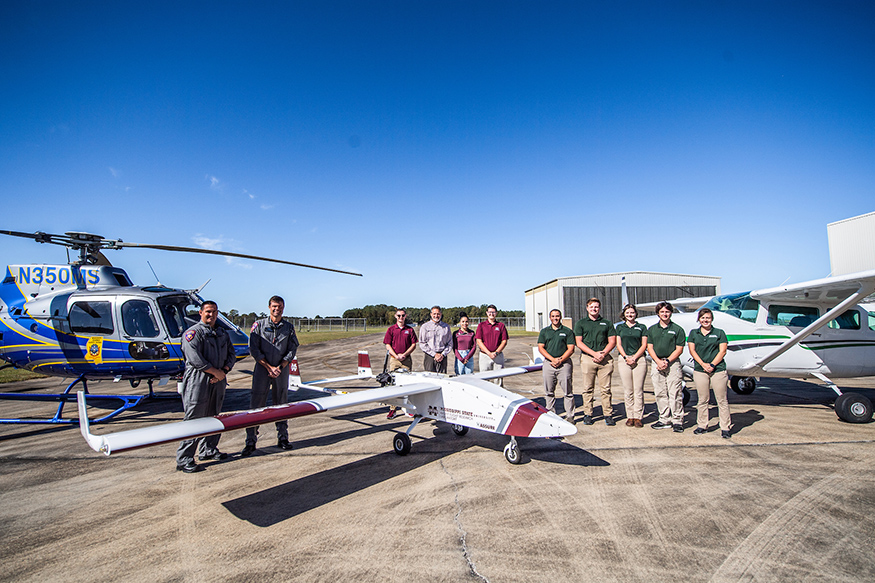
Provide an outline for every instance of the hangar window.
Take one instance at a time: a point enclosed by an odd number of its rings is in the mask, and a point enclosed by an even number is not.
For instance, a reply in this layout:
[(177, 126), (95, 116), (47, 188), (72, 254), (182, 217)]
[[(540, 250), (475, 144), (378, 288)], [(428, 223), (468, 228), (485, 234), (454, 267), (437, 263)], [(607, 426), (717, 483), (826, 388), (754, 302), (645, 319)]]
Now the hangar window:
[(703, 307), (708, 308), (715, 312), (722, 312), (749, 322), (756, 322), (757, 315), (759, 308), (759, 301), (750, 298), (750, 292), (745, 292), (714, 297), (706, 303)]
[(815, 321), (819, 316), (819, 310), (814, 307), (797, 306), (775, 305), (769, 306), (769, 313), (767, 321), (768, 325), (775, 325), (795, 327), (806, 327)]
[(114, 329), (110, 302), (98, 301), (84, 301), (74, 303), (70, 310), (69, 315), (70, 326), (73, 333), (80, 334), (95, 334), (108, 335), (113, 333)]
[(149, 302), (142, 300), (131, 300), (124, 303), (121, 310), (124, 329), (126, 334), (130, 336), (142, 338), (153, 338), (159, 336), (159, 331)]
[(861, 327), (860, 316), (858, 311), (854, 309), (849, 309), (840, 315), (833, 321), (829, 322), (828, 327), (832, 329), (853, 330), (859, 330)]

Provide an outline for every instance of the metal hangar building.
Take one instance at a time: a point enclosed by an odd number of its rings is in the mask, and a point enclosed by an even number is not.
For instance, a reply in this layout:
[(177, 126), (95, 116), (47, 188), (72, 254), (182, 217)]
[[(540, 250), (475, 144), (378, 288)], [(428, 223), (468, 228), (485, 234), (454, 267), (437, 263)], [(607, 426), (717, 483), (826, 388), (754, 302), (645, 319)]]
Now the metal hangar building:
[(720, 294), (720, 277), (710, 276), (639, 271), (561, 277), (525, 291), (526, 330), (537, 331), (549, 324), (549, 310), (560, 309), (565, 322), (575, 322), (585, 315), (586, 301), (593, 296), (601, 300), (601, 314), (612, 322), (619, 321), (622, 304), (621, 284), (625, 280), (630, 303), (646, 303), (685, 297), (715, 296)]

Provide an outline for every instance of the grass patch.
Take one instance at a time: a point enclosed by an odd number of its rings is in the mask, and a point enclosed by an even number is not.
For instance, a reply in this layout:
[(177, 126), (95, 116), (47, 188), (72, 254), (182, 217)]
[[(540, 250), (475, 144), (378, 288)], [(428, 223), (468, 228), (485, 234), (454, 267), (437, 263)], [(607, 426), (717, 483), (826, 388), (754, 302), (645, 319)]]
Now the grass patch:
[(6, 369), (0, 370), (0, 383), (4, 383), (15, 382), (37, 378), (43, 378), (46, 376), (29, 371), (25, 369), (8, 368)]
[(296, 330), (297, 337), (301, 345), (311, 344), (325, 341), (341, 339), (370, 334), (383, 333), (384, 331), (377, 328), (370, 328), (366, 331), (361, 330), (351, 331), (308, 331)]

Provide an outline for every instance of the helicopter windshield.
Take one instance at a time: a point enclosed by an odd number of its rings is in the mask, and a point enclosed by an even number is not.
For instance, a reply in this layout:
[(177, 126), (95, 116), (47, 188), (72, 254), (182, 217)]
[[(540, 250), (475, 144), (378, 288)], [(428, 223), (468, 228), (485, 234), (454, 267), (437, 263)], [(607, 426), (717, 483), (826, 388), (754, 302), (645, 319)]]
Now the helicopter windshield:
[(722, 312), (749, 322), (756, 322), (759, 305), (759, 301), (750, 298), (750, 292), (743, 292), (741, 293), (731, 294), (714, 297), (703, 306), (703, 308), (708, 308), (715, 312)]
[(161, 313), (169, 334), (173, 338), (181, 337), (183, 332), (199, 320), (198, 312), (198, 308), (187, 295), (175, 295), (162, 297), (158, 299)]

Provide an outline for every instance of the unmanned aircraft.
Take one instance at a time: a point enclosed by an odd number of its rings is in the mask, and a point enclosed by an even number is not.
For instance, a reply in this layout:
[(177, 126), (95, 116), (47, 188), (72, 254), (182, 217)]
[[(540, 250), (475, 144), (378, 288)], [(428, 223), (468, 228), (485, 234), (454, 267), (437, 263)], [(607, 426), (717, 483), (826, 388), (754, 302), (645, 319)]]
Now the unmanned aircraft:
[[(382, 387), (348, 392), (329, 389), (318, 389), (332, 394), (325, 397), (245, 411), (222, 413), (216, 416), (158, 425), (103, 435), (90, 434), (87, 412), (87, 401), (84, 392), (78, 391), (80, 430), (91, 448), (106, 455), (176, 441), (195, 438), (367, 403), (384, 403), (399, 406), (414, 418), (406, 432), (396, 432), (393, 438), (393, 449), (397, 455), (406, 455), (411, 449), (410, 433), (423, 418), (450, 423), (456, 435), (463, 436), (470, 428), (509, 436), (510, 440), (504, 449), (504, 456), (511, 464), (519, 464), (522, 459), (516, 437), (558, 438), (575, 434), (576, 427), (533, 401), (499, 387), (489, 380), (541, 370), (542, 363), (452, 377), (434, 372), (411, 372), (401, 369), (376, 376)], [(373, 378), (368, 353), (359, 351), (358, 375), (302, 383), (297, 386), (313, 388), (317, 385), (347, 380)], [(292, 362), (292, 380), (299, 374), (297, 363)]]
[[(79, 382), (87, 393), (87, 380), (128, 380), (133, 387), (145, 379), (152, 397), (154, 381), (161, 387), (184, 370), (181, 342), (183, 332), (199, 320), (198, 310), (203, 301), (197, 290), (172, 289), (164, 286), (135, 286), (123, 269), (111, 266), (101, 251), (129, 248), (143, 248), (211, 254), (266, 261), (353, 275), (358, 273), (250, 255), (194, 248), (122, 242), (90, 233), (72, 232), (61, 235), (0, 230), (0, 234), (33, 239), (37, 242), (59, 245), (79, 252), (79, 259), (64, 265), (28, 264), (8, 266), (0, 287), (0, 359), (6, 362), (0, 369), (12, 366), (51, 376), (75, 378), (62, 394), (0, 393), (0, 398), (61, 402), (52, 419), (0, 419), (0, 423), (76, 423), (75, 419), (62, 418), (63, 404), (75, 397), (70, 392)], [(238, 360), (248, 356), (248, 337), (221, 313), (218, 322), (230, 335)], [(106, 420), (137, 404), (141, 397), (120, 395), (101, 395), (103, 399), (122, 401), (117, 410), (95, 421)]]
[[(738, 394), (750, 394), (755, 390), (757, 377), (816, 377), (836, 393), (835, 410), (839, 418), (847, 422), (864, 423), (872, 419), (873, 405), (868, 398), (858, 393), (842, 392), (830, 378), (858, 377), (875, 375), (875, 314), (859, 303), (875, 291), (875, 269), (846, 275), (824, 278), (801, 283), (706, 298), (684, 298), (677, 300), (685, 309), (710, 308), (714, 315), (713, 325), (727, 333), (728, 349), (725, 359), (732, 389)], [(684, 312), (672, 315), (672, 321), (680, 325), (687, 334), (698, 325), (696, 312)], [(691, 377), (694, 363), (686, 349), (681, 358), (685, 373)], [(658, 321), (656, 315), (639, 319), (649, 327)], [(650, 303), (640, 307), (651, 308), (656, 304)]]

